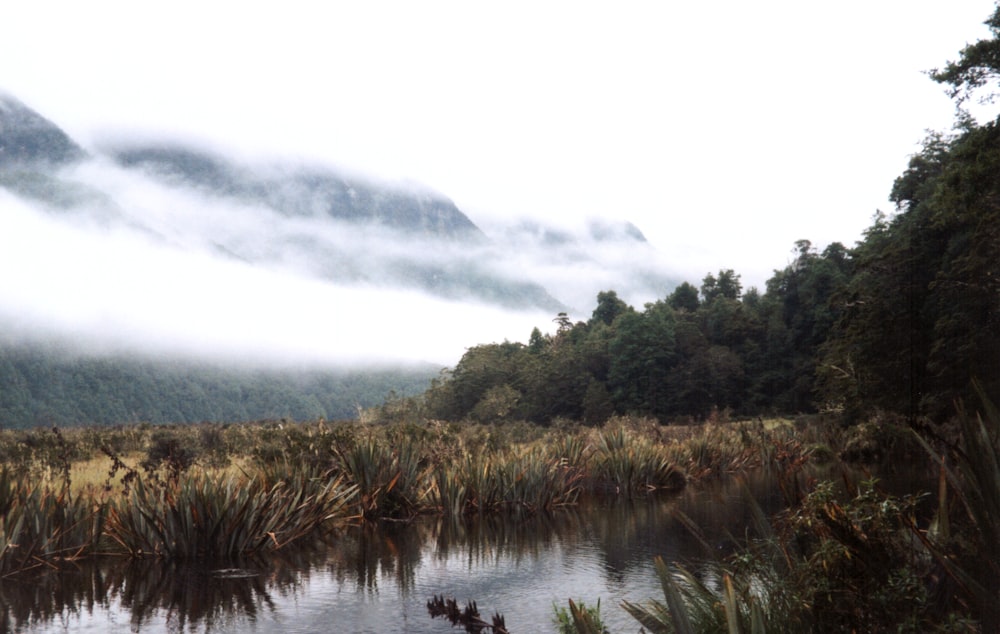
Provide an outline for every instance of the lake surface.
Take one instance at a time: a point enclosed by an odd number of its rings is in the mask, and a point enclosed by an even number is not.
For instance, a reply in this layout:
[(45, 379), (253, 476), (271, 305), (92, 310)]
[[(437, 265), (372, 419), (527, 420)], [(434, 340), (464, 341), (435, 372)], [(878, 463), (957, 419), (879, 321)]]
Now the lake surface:
[[(485, 620), (498, 610), (512, 633), (554, 632), (553, 605), (566, 606), (569, 598), (591, 605), (600, 600), (603, 619), (612, 632), (639, 632), (639, 625), (618, 606), (622, 600), (663, 599), (653, 565), (654, 557), (694, 563), (706, 557), (704, 544), (692, 536), (675, 515), (680, 510), (697, 522), (711, 548), (722, 553), (733, 547), (727, 533), (742, 537), (751, 523), (750, 506), (736, 481), (695, 486), (678, 495), (646, 497), (630, 501), (617, 498), (586, 499), (576, 508), (518, 521), (491, 518), (464, 522), (425, 517), (412, 523), (347, 529), (324, 543), (237, 568), (103, 561), (84, 564), (71, 571), (0, 581), (0, 632), (249, 632), (291, 634), (301, 632), (394, 632), (439, 633), (463, 631), (441, 619), (430, 619), (425, 603), (437, 594), (456, 598), (461, 605), (475, 599)], [(767, 513), (777, 512), (784, 503), (772, 479), (762, 475), (749, 479), (746, 485)]]

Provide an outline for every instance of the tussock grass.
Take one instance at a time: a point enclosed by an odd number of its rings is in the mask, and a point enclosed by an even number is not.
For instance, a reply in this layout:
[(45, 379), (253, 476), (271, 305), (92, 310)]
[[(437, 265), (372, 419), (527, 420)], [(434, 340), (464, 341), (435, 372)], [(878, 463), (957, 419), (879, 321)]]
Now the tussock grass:
[[(173, 559), (245, 557), (279, 549), (344, 522), (409, 520), (420, 514), (438, 514), (455, 518), (472, 515), (545, 513), (575, 503), (583, 492), (630, 496), (682, 488), (689, 479), (747, 469), (759, 464), (782, 430), (741, 430), (739, 424), (672, 429), (643, 418), (615, 417), (599, 428), (563, 424), (554, 429), (516, 422), (493, 425), (458, 425), (434, 421), (390, 423), (264, 421), (247, 425), (136, 426), (100, 429), (0, 431), (0, 457), (5, 460), (6, 513), (0, 526), (0, 574), (12, 574), (43, 562), (102, 554)], [(28, 521), (39, 529), (26, 533)]]
[(314, 533), (332, 519), (344, 517), (343, 510), (355, 493), (355, 487), (345, 486), (342, 478), (329, 479), (298, 470), (293, 470), (280, 478), (264, 473), (249, 477), (195, 475), (184, 479), (173, 487), (148, 486), (140, 479), (127, 495), (117, 497), (109, 504), (106, 533), (123, 551), (134, 557), (152, 556), (186, 560), (194, 559), (229, 560), (258, 555), (284, 546)]

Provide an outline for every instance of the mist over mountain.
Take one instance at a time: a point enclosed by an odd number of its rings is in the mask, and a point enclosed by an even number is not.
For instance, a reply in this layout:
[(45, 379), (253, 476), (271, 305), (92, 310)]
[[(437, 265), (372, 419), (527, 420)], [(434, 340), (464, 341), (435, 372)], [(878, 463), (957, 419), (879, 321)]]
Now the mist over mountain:
[(487, 219), (488, 234), (444, 196), (419, 185), (382, 182), (322, 166), (285, 162), (253, 163), (174, 141), (115, 141), (89, 155), (54, 124), (9, 95), (0, 94), (0, 187), (40, 208), (73, 213), (101, 226), (137, 231), (181, 250), (208, 248), (213, 254), (268, 267), (286, 267), (334, 283), (419, 291), (451, 300), (474, 301), (519, 310), (586, 312), (598, 291), (613, 287), (640, 302), (660, 297), (679, 281), (668, 276), (662, 258), (634, 225), (625, 221), (591, 220), (585, 227), (556, 227), (538, 219)]
[[(466, 347), (491, 340), (525, 340), (533, 327), (549, 328), (556, 312), (569, 312), (572, 319), (586, 319), (600, 290), (614, 289), (627, 301), (641, 303), (665, 296), (675, 284), (662, 257), (635, 226), (625, 221), (592, 220), (580, 226), (563, 226), (546, 219), (484, 218), (475, 223), (447, 197), (418, 184), (393, 182), (301, 161), (248, 159), (191, 142), (118, 139), (85, 150), (55, 124), (7, 94), (0, 95), (0, 265), (15, 274), (0, 279), (0, 323), (13, 343), (61, 341), (94, 359), (159, 358), (222, 361), (246, 367), (329, 367), (407, 362), (455, 363)], [(52, 369), (51, 376), (72, 376)]]
[(110, 147), (108, 152), (118, 164), (127, 168), (142, 168), (150, 175), (169, 184), (199, 188), (208, 195), (238, 200), (246, 204), (261, 204), (287, 217), (326, 217), (343, 221), (377, 225), (425, 238), (475, 241), (485, 238), (477, 226), (449, 200), (434, 192), (380, 185), (317, 167), (293, 167), (280, 165), (254, 170), (248, 166), (241, 166), (204, 151), (178, 145), (133, 145)]

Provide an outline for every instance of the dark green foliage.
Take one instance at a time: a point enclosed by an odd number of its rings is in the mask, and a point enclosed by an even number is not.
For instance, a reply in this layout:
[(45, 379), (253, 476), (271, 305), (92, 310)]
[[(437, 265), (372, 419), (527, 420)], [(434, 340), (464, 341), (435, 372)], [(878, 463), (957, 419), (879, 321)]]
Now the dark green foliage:
[(667, 297), (667, 303), (676, 310), (685, 310), (689, 312), (693, 312), (697, 310), (700, 304), (699, 299), (698, 290), (688, 282), (683, 282), (675, 288), (673, 292)]
[(573, 324), (565, 313), (556, 317), (557, 333), (546, 337), (536, 327), (527, 346), (508, 342), (471, 347), (451, 374), (425, 394), (428, 415), (449, 420), (471, 419), (482, 422), (518, 418), (544, 423), (560, 417), (597, 424), (614, 414), (652, 415), (665, 422), (673, 417), (706, 418), (714, 409), (753, 414), (769, 411), (813, 411), (816, 351), (835, 319), (830, 297), (841, 287), (850, 263), (845, 248), (835, 243), (820, 256), (810, 251), (805, 241), (799, 262), (776, 275), (763, 298), (752, 288), (743, 302), (739, 276), (729, 269), (706, 278), (707, 301), (699, 302), (693, 285), (683, 283), (667, 299), (647, 304), (641, 312), (623, 303), (612, 290), (600, 293), (590, 321)]
[[(1000, 79), (1000, 5), (985, 22), (994, 37), (979, 41), (964, 48), (958, 61), (950, 62), (944, 68), (932, 70), (931, 77), (936, 81), (949, 86), (949, 95), (961, 104), (971, 97), (978, 90)], [(995, 90), (982, 96), (983, 101), (992, 101), (996, 95)]]
[(389, 394), (409, 395), (424, 390), (434, 370), (427, 368), (348, 371), (313, 371), (245, 370), (207, 364), (141, 360), (128, 358), (68, 357), (51, 348), (0, 346), (0, 426), (22, 428), (40, 425), (65, 427), (85, 424), (110, 425), (142, 421), (155, 423), (215, 421), (230, 422), (286, 418), (295, 420), (355, 418), (359, 407), (371, 407), (382, 403)]
[(597, 294), (597, 306), (593, 312), (592, 317), (592, 321), (600, 321), (607, 325), (611, 325), (618, 316), (629, 310), (629, 306), (617, 296), (616, 291), (604, 291)]
[(703, 283), (701, 289), (701, 294), (705, 303), (710, 303), (719, 298), (722, 298), (734, 300), (739, 299), (742, 292), (742, 287), (740, 281), (740, 276), (731, 269), (719, 270), (718, 278), (710, 273), (703, 279)]
[(843, 295), (844, 314), (824, 346), (824, 394), (837, 395), (854, 409), (875, 406), (907, 414), (911, 419), (924, 414), (939, 418), (947, 414), (955, 397), (971, 399), (970, 379), (980, 377), (988, 393), (996, 394), (1000, 383), (1000, 229), (1000, 128), (996, 122), (969, 129), (950, 139), (933, 135), (892, 190), (899, 212), (892, 219), (879, 215), (853, 254), (854, 273)]
[(615, 324), (614, 334), (609, 343), (610, 364), (608, 378), (608, 387), (619, 410), (661, 416), (666, 414), (670, 396), (667, 378), (675, 359), (674, 316), (672, 309), (661, 301), (647, 306), (645, 312), (624, 314)]

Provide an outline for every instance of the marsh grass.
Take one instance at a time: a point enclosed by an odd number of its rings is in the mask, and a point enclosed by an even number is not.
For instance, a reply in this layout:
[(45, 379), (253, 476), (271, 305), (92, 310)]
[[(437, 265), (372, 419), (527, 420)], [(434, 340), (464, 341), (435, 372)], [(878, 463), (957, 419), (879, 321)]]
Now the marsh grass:
[(44, 485), (32, 485), (12, 475), (6, 467), (0, 470), (0, 576), (23, 572), (42, 566), (53, 566), (57, 562), (70, 561), (89, 554), (98, 548), (103, 532), (104, 512), (101, 507), (92, 507), (87, 497), (73, 496), (65, 487), (60, 490)]
[(139, 478), (127, 494), (116, 498), (109, 504), (106, 533), (124, 552), (133, 557), (162, 557), (179, 560), (234, 560), (278, 549), (315, 533), (330, 521), (344, 516), (343, 510), (355, 494), (355, 487), (345, 485), (342, 478), (317, 477), (309, 472), (290, 469), (279, 477), (267, 472), (241, 477), (197, 474), (168, 486), (151, 486)]
[[(958, 403), (956, 420), (961, 439), (959, 443), (943, 442), (944, 450), (936, 450), (929, 440), (920, 435), (913, 434), (940, 467), (939, 506), (935, 522), (926, 533), (914, 530), (935, 561), (955, 584), (960, 594), (981, 618), (983, 631), (1000, 631), (1000, 411), (978, 382), (972, 384), (980, 400), (981, 410), (975, 413), (968, 411), (963, 403)], [(952, 518), (951, 506), (957, 507), (958, 511)]]
[(605, 487), (628, 496), (635, 492), (662, 489), (682, 489), (687, 476), (674, 464), (665, 448), (649, 438), (631, 433), (623, 426), (598, 433), (592, 458), (591, 478), (595, 487)]
[[(6, 463), (7, 500), (14, 500), (0, 527), (0, 571), (12, 571), (62, 558), (108, 554), (181, 560), (204, 557), (235, 558), (277, 550), (344, 522), (408, 521), (419, 514), (438, 514), (453, 518), (499, 514), (521, 516), (543, 514), (576, 503), (583, 492), (626, 497), (655, 491), (680, 489), (692, 477), (730, 473), (759, 464), (788, 426), (742, 428), (741, 422), (672, 429), (643, 418), (617, 417), (598, 429), (563, 422), (553, 429), (514, 421), (493, 425), (461, 425), (435, 421), (383, 423), (266, 421), (242, 425), (134, 426), (99, 429), (0, 431), (0, 455)], [(41, 528), (33, 533), (24, 531), (29, 519)]]
[(364, 519), (406, 519), (415, 516), (430, 492), (429, 469), (414, 441), (400, 438), (395, 444), (380, 441), (373, 433), (346, 446), (333, 449), (339, 467), (357, 489), (357, 514)]

